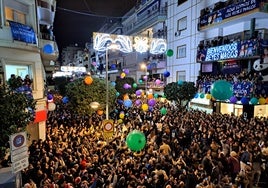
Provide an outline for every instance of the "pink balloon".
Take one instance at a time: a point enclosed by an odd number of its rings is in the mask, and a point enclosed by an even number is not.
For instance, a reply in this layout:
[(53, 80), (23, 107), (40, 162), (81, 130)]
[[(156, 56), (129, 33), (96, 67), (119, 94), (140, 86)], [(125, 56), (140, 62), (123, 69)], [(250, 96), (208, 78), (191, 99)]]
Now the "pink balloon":
[(160, 85), (161, 84), (161, 80), (157, 79), (155, 82), (155, 84)]
[(143, 80), (147, 80), (149, 78), (147, 76), (143, 76)]

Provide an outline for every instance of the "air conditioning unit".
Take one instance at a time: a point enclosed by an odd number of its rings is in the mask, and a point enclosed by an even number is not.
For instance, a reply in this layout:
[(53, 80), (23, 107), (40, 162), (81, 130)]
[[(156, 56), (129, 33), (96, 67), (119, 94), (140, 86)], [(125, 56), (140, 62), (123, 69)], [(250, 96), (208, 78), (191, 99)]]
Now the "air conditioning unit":
[(175, 34), (176, 38), (177, 37), (181, 35), (181, 31), (176, 31)]

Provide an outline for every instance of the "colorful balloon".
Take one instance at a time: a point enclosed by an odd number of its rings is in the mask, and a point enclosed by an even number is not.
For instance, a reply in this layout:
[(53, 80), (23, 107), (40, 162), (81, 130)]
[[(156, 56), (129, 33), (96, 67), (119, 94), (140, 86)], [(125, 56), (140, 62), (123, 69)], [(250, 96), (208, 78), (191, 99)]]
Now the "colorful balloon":
[(167, 109), (164, 107), (163, 106), (160, 110), (160, 111), (162, 115), (166, 115), (167, 113)]
[(148, 102), (149, 107), (150, 106), (154, 106), (156, 103), (155, 99), (150, 99)]
[(51, 102), (49, 103), (48, 104), (48, 111), (54, 111), (56, 108), (56, 104), (52, 102)]
[(48, 100), (52, 100), (53, 99), (53, 95), (52, 94), (48, 94), (47, 97)]
[(261, 98), (260, 97), (258, 101), (260, 105), (263, 105), (267, 103), (268, 101), (268, 99), (267, 101), (268, 97), (267, 99), (266, 99), (262, 97)]
[(131, 132), (127, 135), (126, 140), (127, 147), (132, 151), (140, 151), (145, 147), (146, 143), (146, 139), (145, 135), (141, 131), (135, 130)]
[(148, 99), (153, 99), (153, 94), (151, 93), (150, 92), (147, 96)]
[(259, 104), (258, 103), (258, 99), (255, 97), (254, 97), (250, 99), (250, 103), (253, 105)]
[(233, 96), (229, 99), (231, 103), (235, 104), (238, 100), (235, 96)]
[(125, 78), (126, 74), (123, 72), (122, 74), (121, 72), (120, 78)]
[(156, 79), (155, 83), (156, 85), (160, 85), (161, 84), (161, 80), (160, 79)]
[(231, 84), (228, 82), (224, 80), (220, 80), (216, 81), (212, 84), (211, 89), (211, 94), (215, 99), (220, 100), (226, 100), (233, 96), (233, 89), (232, 84)]
[(134, 82), (132, 86), (134, 87), (132, 88), (137, 88), (137, 84), (135, 83)]
[(144, 111), (148, 111), (148, 105), (146, 104), (142, 104), (142, 110)]
[(93, 78), (90, 76), (86, 76), (84, 79), (84, 83), (87, 85), (91, 85), (93, 81)]
[(241, 99), (241, 103), (244, 105), (249, 104), (249, 101), (246, 97), (242, 97)]
[(170, 72), (168, 71), (166, 71), (163, 73), (164, 77), (169, 77), (170, 76)]
[(129, 99), (128, 99), (124, 101), (124, 106), (128, 108), (132, 106), (132, 101)]
[(169, 57), (173, 56), (173, 52), (174, 53), (172, 49), (168, 49), (166, 53), (167, 56)]

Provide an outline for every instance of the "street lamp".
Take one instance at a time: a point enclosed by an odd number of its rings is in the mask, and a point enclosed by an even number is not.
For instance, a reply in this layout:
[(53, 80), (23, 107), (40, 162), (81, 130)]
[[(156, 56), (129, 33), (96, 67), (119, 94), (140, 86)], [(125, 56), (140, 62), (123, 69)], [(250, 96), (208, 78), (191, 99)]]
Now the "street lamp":
[(106, 58), (105, 56), (106, 62), (105, 68), (106, 70), (106, 120), (110, 119), (109, 118), (109, 86), (108, 71), (108, 57), (109, 49), (114, 50), (119, 48), (117, 44), (113, 43), (109, 44), (106, 47)]
[(141, 69), (145, 71), (145, 95), (147, 95), (147, 86), (148, 82), (147, 71), (147, 64), (145, 63), (143, 63), (139, 66), (141, 66)]

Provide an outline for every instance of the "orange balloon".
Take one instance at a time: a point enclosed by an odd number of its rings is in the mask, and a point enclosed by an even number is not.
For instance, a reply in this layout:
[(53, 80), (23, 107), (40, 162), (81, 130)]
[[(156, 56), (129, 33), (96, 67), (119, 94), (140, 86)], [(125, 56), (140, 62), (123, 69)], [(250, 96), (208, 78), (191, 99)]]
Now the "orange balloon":
[(103, 115), (103, 110), (97, 110), (97, 114), (99, 115)]
[(147, 97), (149, 99), (153, 99), (154, 97), (152, 93), (149, 93)]
[(92, 84), (93, 80), (94, 79), (90, 76), (86, 76), (84, 79), (85, 84), (88, 85)]
[(268, 96), (266, 99), (266, 104), (268, 104)]
[(126, 93), (123, 97), (124, 101), (125, 100), (129, 99), (128, 93), (127, 95)]

